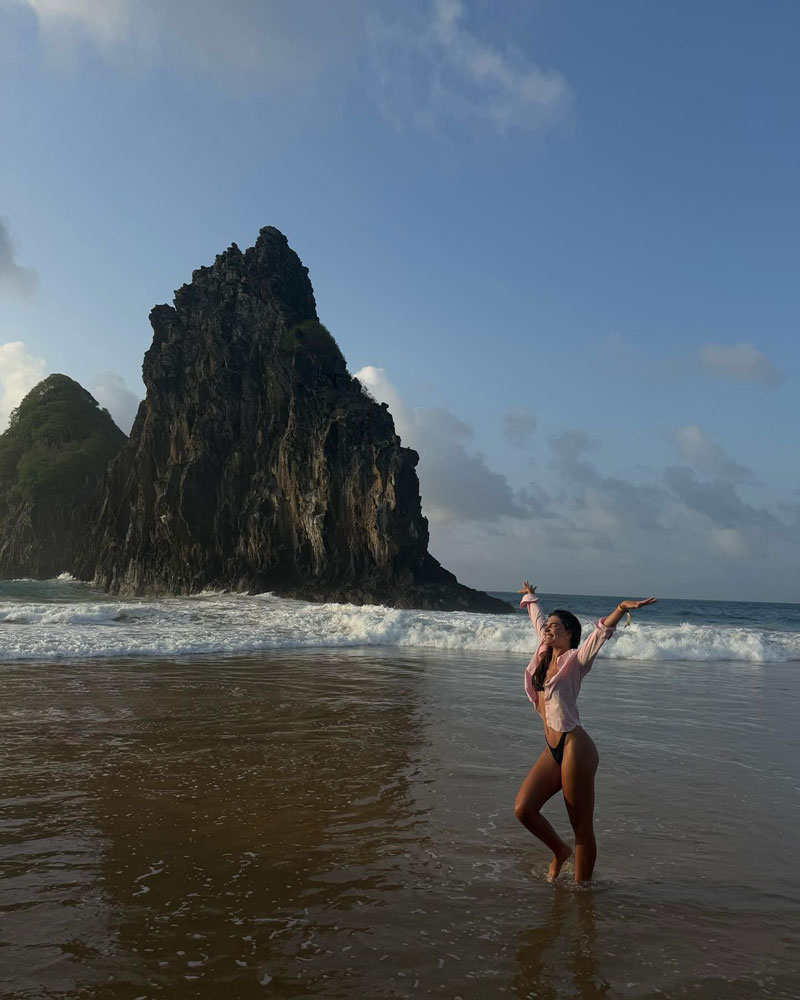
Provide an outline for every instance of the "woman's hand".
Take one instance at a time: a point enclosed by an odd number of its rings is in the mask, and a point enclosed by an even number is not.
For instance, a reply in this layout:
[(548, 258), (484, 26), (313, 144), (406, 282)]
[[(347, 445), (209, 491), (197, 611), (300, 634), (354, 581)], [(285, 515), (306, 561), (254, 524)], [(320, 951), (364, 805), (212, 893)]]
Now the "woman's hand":
[(536, 586), (532, 586), (528, 581), (524, 581), (522, 587), (518, 591), (518, 593), (525, 594), (529, 594), (535, 597), (536, 590)]
[(655, 598), (651, 597), (646, 599), (638, 600), (625, 600), (620, 602), (619, 607), (627, 612), (656, 602)]
[(627, 600), (621, 601), (611, 614), (607, 615), (603, 620), (605, 627), (614, 628), (624, 615), (628, 615), (631, 610), (635, 610), (643, 606), (655, 603), (656, 599), (651, 597), (646, 599), (638, 600)]

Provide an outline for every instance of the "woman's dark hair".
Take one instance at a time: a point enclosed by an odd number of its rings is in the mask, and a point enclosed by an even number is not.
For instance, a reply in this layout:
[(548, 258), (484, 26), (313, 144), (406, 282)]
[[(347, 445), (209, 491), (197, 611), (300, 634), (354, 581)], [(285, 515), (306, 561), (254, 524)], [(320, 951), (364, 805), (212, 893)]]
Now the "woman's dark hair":
[[(556, 616), (570, 635), (570, 648), (577, 648), (580, 642), (582, 627), (577, 617), (567, 610), (555, 609), (546, 617)], [(535, 690), (540, 691), (544, 690), (545, 677), (553, 656), (554, 649), (550, 648), (545, 654), (533, 674), (533, 686)]]

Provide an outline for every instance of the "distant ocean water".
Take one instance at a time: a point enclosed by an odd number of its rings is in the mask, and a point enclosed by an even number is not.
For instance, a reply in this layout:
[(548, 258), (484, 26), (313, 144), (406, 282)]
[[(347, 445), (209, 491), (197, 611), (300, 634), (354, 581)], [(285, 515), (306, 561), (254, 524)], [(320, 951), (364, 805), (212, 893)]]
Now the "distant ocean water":
[[(113, 597), (68, 576), (48, 581), (17, 580), (0, 581), (0, 661), (179, 656), (205, 654), (239, 654), (274, 649), (393, 647), (496, 653), (530, 653), (534, 642), (527, 616), (522, 613), (506, 617), (467, 613), (399, 610), (385, 607), (310, 603), (263, 595), (206, 593), (190, 597), (149, 599)], [(664, 599), (636, 614), (630, 628), (621, 628), (600, 655), (615, 660), (781, 662), (800, 661), (800, 605), (791, 604)], [(577, 614), (586, 630), (599, 616), (609, 613), (619, 600), (617, 596), (541, 594), (544, 610), (564, 606)], [(494, 595), (517, 607), (518, 594), (498, 591)]]

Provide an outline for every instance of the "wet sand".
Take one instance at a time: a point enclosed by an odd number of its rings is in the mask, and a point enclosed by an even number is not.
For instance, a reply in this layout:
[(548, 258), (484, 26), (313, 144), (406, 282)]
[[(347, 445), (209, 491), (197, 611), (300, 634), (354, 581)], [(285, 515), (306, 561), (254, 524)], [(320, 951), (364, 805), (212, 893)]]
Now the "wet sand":
[[(797, 998), (800, 979), (800, 866), (795, 853), (800, 817), (800, 670), (796, 664), (598, 662), (581, 691), (581, 718), (601, 750), (596, 821), (599, 850), (596, 883), (574, 889), (569, 864), (555, 886), (544, 878), (549, 855), (516, 821), (511, 808), (516, 788), (542, 746), (541, 727), (523, 695), (519, 657), (370, 649), (263, 654), (243, 658), (4, 665), (0, 855), (3, 873), (0, 993), (5, 998), (295, 997), (600, 998)], [(563, 804), (555, 798), (545, 811), (563, 835), (568, 831)]]

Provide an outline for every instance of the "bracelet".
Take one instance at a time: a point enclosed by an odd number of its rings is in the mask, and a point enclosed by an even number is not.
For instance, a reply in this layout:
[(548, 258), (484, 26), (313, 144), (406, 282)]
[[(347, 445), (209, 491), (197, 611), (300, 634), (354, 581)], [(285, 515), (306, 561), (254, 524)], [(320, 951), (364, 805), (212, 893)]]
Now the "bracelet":
[(618, 603), (617, 609), (624, 613), (628, 613), (629, 611), (622, 603)]

